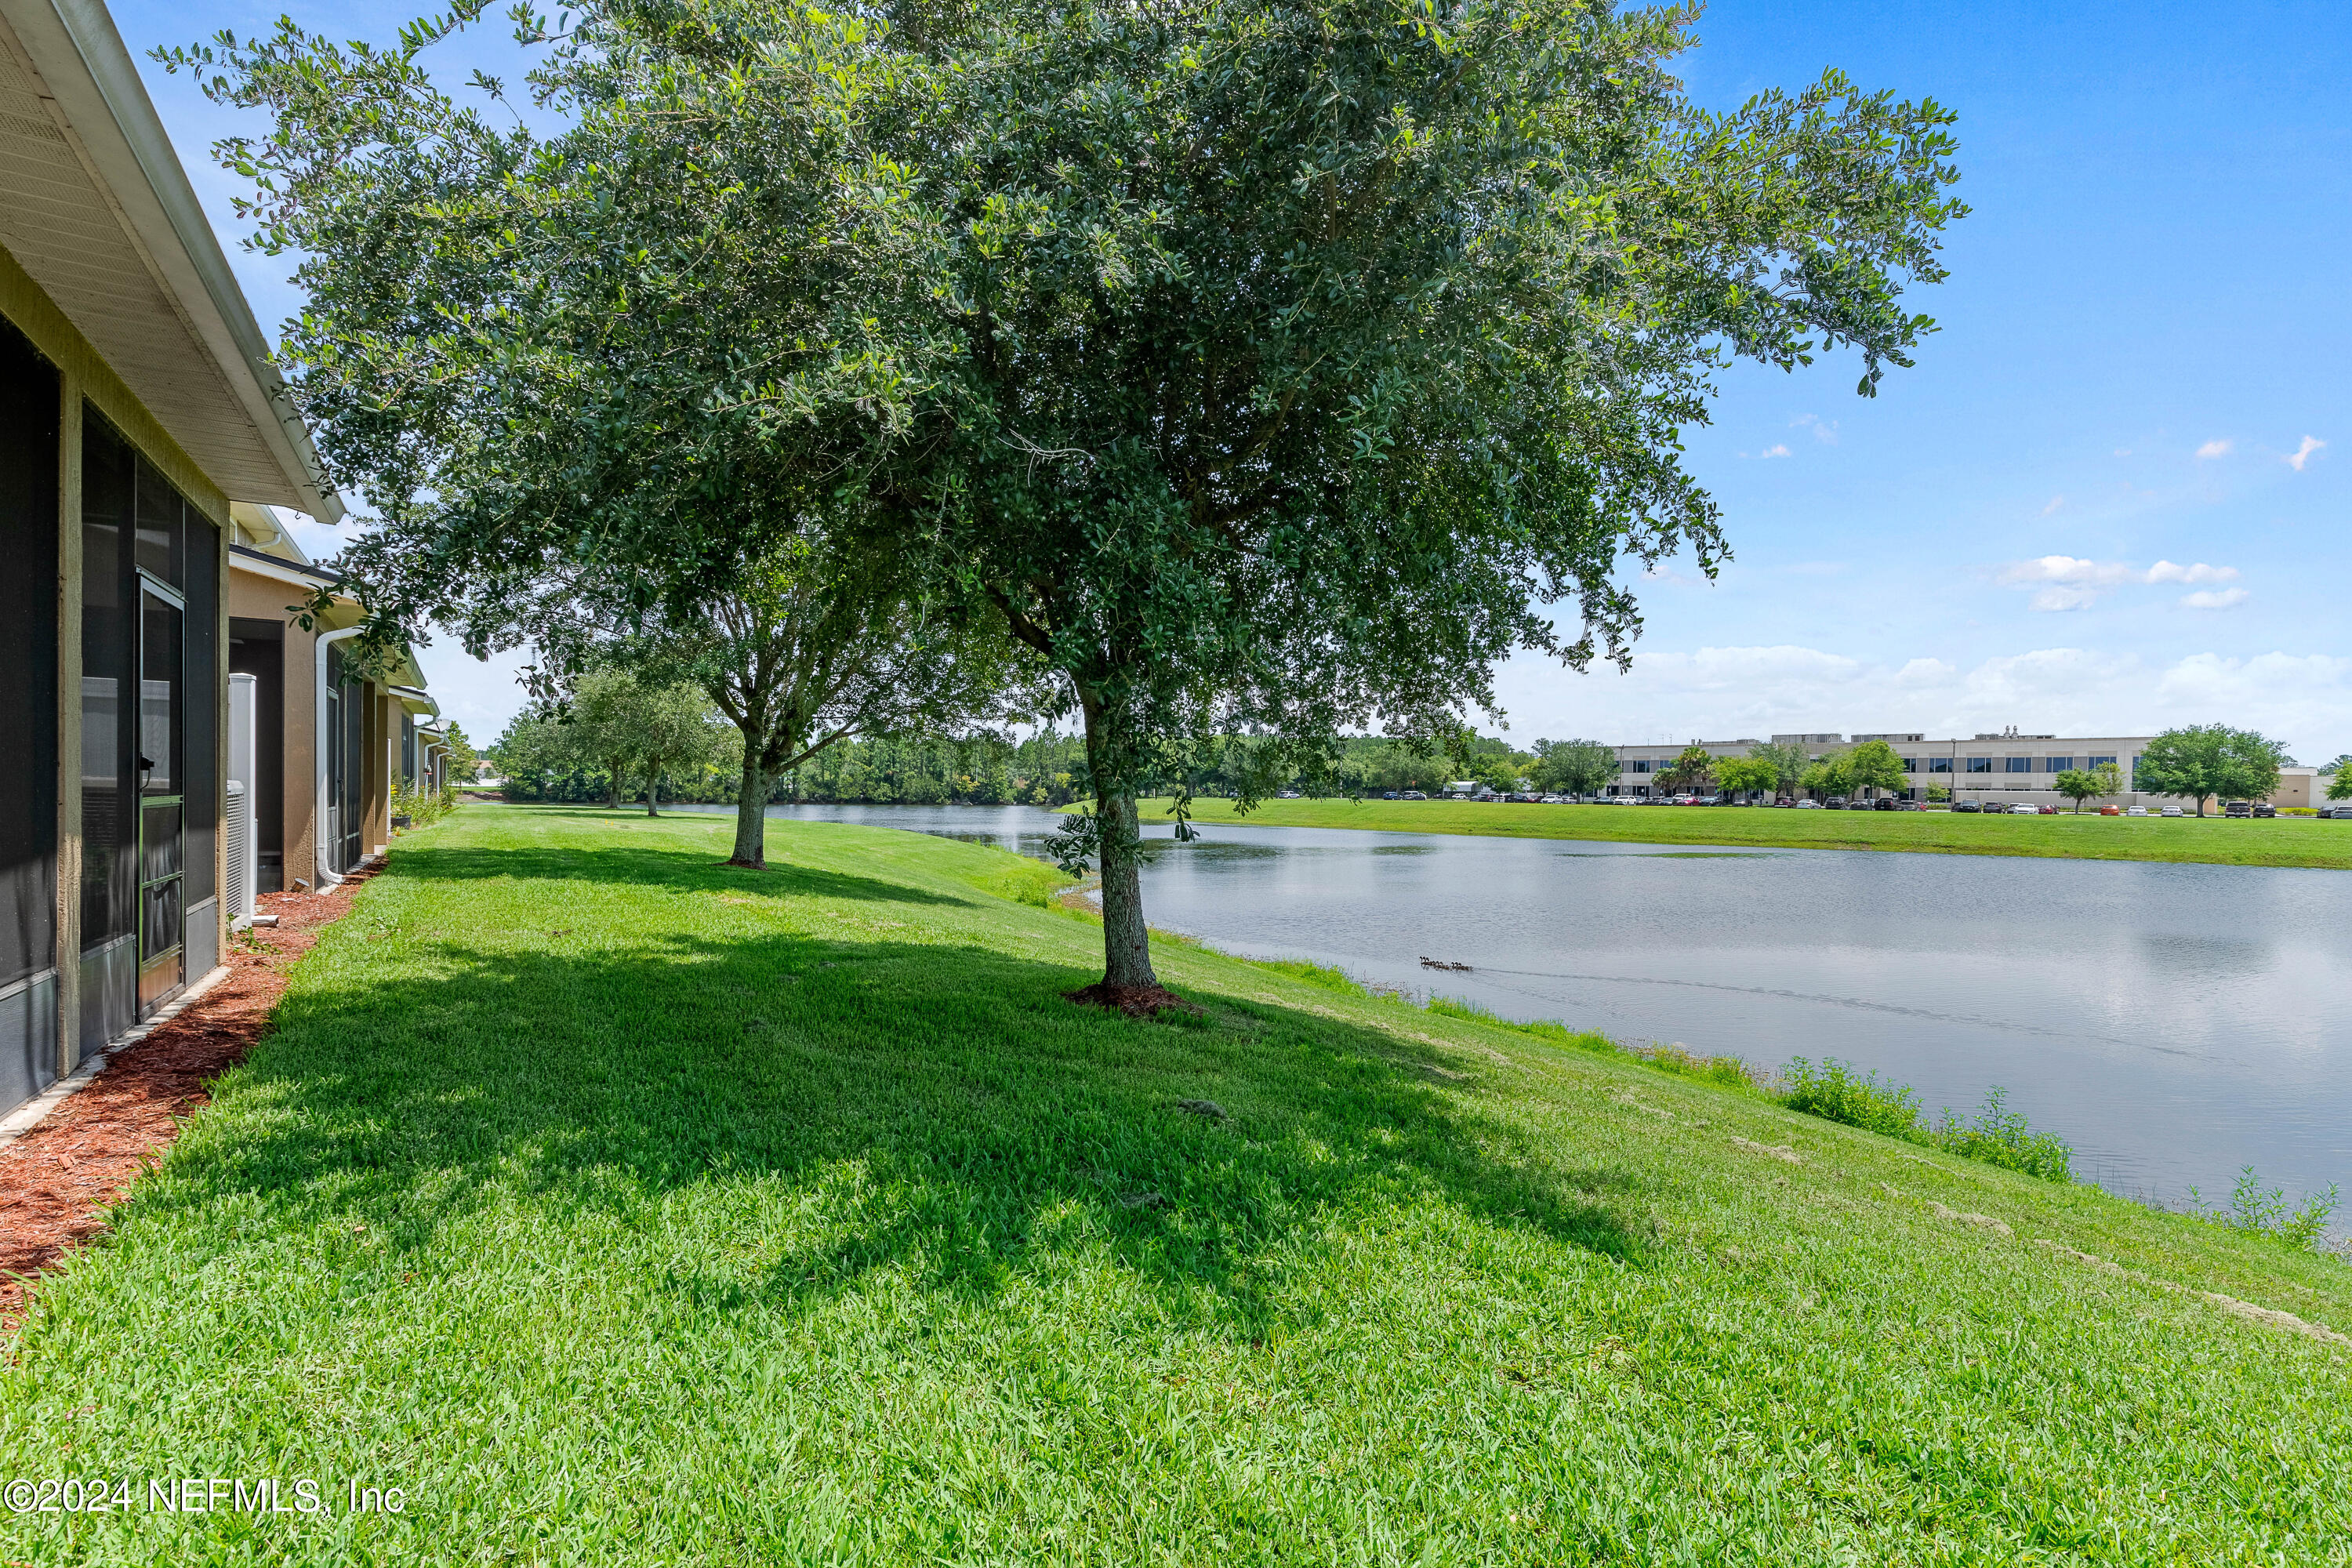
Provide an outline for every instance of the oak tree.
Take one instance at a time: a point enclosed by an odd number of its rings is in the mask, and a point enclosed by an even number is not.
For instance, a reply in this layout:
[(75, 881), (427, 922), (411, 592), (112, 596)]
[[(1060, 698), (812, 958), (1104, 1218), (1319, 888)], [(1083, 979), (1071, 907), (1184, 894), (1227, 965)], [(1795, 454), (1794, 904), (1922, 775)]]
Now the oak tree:
[(1237, 731), (1307, 751), (1349, 731), (1443, 731), (1494, 700), (1489, 671), (1515, 649), (1583, 667), (1627, 657), (1640, 617), (1618, 568), (1688, 549), (1709, 574), (1726, 552), (1715, 504), (1679, 463), (1681, 428), (1705, 418), (1713, 372), (1735, 355), (1792, 369), (1829, 348), (1856, 351), (1866, 393), (1932, 326), (1900, 304), (1906, 285), (1940, 279), (1936, 234), (1956, 216), (1948, 110), (1861, 90), (1838, 73), (1720, 115), (1693, 105), (1669, 70), (1696, 15), (1554, 0), (1439, 5), (1405, 0), (1006, 0), (983, 7), (915, 0), (883, 9), (929, 75), (904, 79), (902, 153), (940, 214), (938, 301), (957, 344), (898, 481), (902, 510), (961, 582), (1062, 676), (1085, 730), (1094, 809), (1074, 836), (1101, 867), (1106, 974), (1084, 997), (1142, 1009), (1160, 1005), (1140, 900), (1136, 795), (1196, 745)]

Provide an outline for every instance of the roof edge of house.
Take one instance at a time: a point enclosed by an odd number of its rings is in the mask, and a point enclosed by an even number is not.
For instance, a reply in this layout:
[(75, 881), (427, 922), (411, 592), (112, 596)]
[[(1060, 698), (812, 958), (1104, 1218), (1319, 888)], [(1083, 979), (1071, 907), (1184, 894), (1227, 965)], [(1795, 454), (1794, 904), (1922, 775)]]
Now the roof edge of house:
[[(206, 306), (235, 356), (222, 368), (305, 511), (324, 523), (337, 522), (345, 513), (257, 322), (117, 29), (100, 0), (21, 0), (6, 8), (17, 16), (47, 10), (65, 34), (170, 230), (169, 237), (202, 288), (203, 300), (181, 299), (184, 310)], [(140, 237), (152, 248), (165, 237), (146, 233)], [(139, 216), (126, 205), (123, 213), (136, 226)]]

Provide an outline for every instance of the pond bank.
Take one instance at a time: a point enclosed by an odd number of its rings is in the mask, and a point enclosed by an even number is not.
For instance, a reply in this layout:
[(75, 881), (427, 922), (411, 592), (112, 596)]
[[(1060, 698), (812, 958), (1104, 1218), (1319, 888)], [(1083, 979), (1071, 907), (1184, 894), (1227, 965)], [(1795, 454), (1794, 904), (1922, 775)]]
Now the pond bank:
[[(2030, 816), (1943, 812), (1859, 812), (1756, 807), (1547, 805), (1429, 801), (1268, 800), (1244, 816), (1227, 799), (1193, 802), (1190, 814), (1203, 824), (1677, 844), (1769, 847), (2352, 870), (2352, 823), (2282, 816), (2273, 820), (2103, 816), (2093, 812)], [(1168, 823), (1171, 802), (1146, 802), (1147, 820)]]

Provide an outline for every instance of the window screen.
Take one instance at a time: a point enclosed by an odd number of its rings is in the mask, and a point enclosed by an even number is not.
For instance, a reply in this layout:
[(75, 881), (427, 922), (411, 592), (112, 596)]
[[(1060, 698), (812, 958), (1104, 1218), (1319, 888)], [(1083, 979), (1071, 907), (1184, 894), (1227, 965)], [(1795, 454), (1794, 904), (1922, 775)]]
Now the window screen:
[(13, 326), (0, 321), (0, 541), (5, 541), (6, 570), (0, 573), (0, 735), (7, 739), (0, 750), (0, 985), (11, 984), (55, 965), (58, 791), (58, 595), (59, 384), (56, 372)]

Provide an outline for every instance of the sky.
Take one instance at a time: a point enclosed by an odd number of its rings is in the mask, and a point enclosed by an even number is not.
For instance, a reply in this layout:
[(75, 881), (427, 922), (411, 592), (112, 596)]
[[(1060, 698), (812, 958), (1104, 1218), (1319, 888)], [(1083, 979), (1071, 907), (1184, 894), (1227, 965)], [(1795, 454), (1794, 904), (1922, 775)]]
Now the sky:
[[(2180, 723), (2221, 721), (2262, 730), (2307, 763), (2352, 751), (2352, 645), (2343, 607), (2352, 553), (2352, 325), (2341, 258), (2352, 250), (2352, 128), (2341, 85), (2352, 77), (2352, 7), (2332, 4), (2026, 4), (1715, 0), (1679, 68), (1699, 103), (1727, 110), (1766, 87), (1799, 88), (1835, 66), (1866, 89), (1936, 99), (1958, 110), (1959, 195), (1974, 210), (1947, 235), (1948, 283), (1910, 296), (1941, 327), (1872, 400), (1855, 396), (1855, 364), (1832, 358), (1790, 374), (1741, 365), (1724, 375), (1710, 425), (1686, 433), (1686, 462), (1718, 500), (1734, 557), (1711, 584), (1685, 560), (1636, 582), (1647, 624), (1629, 674), (1516, 658), (1496, 680), (1509, 735), (1634, 742), (1813, 732), (2141, 734)], [(230, 200), (239, 183), (213, 166), (205, 148), (239, 123), (145, 60), (148, 88), (267, 330), (299, 308), (281, 263), (241, 250)], [(487, 740), (521, 706), (518, 653), (481, 665), (444, 638), (418, 653), (445, 711)], [(131, 51), (270, 25), (282, 7), (227, 0), (117, 0), (113, 15)], [(348, 0), (291, 11), (298, 22), (385, 41), (412, 7)], [(296, 532), (315, 555), (338, 549), (339, 531), (304, 524)]]

